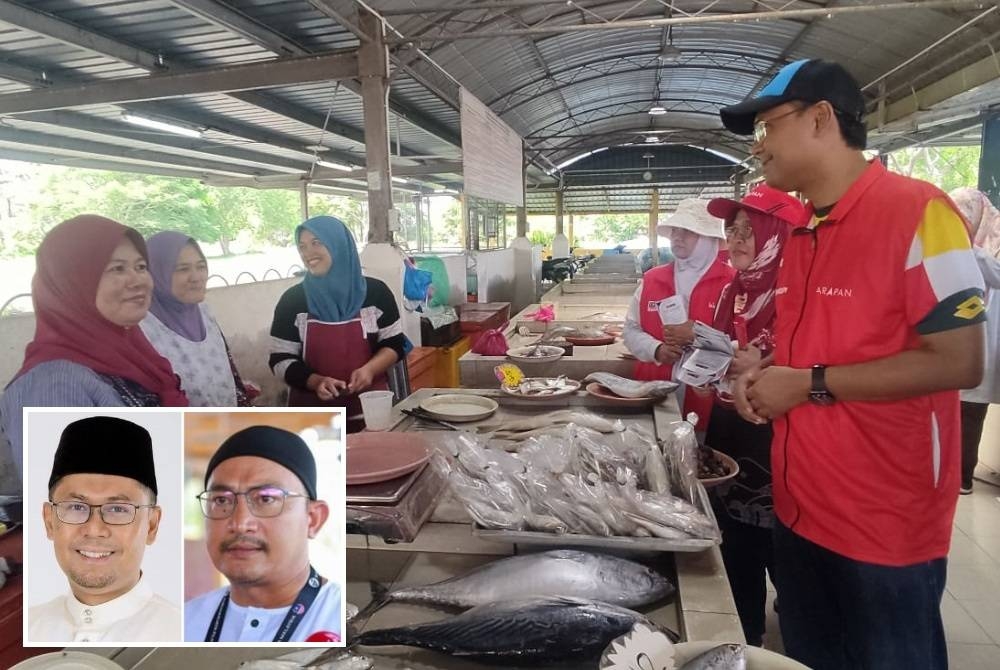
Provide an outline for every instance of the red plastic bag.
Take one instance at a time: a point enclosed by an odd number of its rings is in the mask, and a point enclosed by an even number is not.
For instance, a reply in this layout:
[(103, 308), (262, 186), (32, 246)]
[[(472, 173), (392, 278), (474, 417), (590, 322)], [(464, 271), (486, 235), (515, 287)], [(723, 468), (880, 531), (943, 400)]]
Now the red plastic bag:
[(480, 355), (493, 356), (505, 356), (509, 347), (508, 343), (503, 333), (508, 324), (505, 324), (497, 329), (491, 329), (482, 333), (471, 350), (472, 352)]

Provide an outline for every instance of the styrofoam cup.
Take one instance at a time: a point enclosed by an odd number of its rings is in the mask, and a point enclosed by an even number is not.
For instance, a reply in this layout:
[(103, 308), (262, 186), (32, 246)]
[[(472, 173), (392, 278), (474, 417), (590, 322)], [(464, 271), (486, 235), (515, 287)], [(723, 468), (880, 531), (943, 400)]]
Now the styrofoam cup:
[(365, 423), (368, 430), (385, 430), (390, 427), (393, 392), (388, 390), (377, 390), (364, 392), (359, 394)]

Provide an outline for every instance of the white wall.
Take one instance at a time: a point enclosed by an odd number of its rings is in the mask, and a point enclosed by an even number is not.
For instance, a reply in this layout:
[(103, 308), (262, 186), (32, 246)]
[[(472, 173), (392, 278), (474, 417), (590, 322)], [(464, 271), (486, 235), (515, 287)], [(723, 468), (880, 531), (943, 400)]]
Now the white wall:
[(509, 248), (490, 251), (469, 252), (475, 255), (479, 302), (515, 302), (515, 262), (514, 249)]

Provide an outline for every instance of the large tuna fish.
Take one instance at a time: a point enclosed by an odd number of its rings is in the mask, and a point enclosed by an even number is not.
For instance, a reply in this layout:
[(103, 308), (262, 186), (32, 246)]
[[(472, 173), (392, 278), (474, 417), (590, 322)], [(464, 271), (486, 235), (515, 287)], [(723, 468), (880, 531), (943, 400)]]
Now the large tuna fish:
[(385, 601), (410, 602), (449, 607), (468, 608), (498, 601), (530, 597), (559, 596), (583, 598), (631, 608), (642, 606), (672, 596), (676, 589), (665, 577), (641, 564), (618, 557), (573, 550), (553, 550), (544, 552), (510, 557), (494, 561), (463, 575), (430, 585), (401, 588), (385, 594)]
[[(417, 625), (366, 631), (352, 641), (351, 645), (371, 646), (400, 645), (420, 647), (478, 661), (532, 665), (596, 659), (613, 639), (630, 631), (635, 623), (642, 623), (652, 629), (663, 630), (638, 612), (596, 601), (573, 598), (548, 597), (504, 601), (478, 606), (459, 615), (435, 622)], [(677, 635), (669, 631), (664, 631), (675, 640)]]

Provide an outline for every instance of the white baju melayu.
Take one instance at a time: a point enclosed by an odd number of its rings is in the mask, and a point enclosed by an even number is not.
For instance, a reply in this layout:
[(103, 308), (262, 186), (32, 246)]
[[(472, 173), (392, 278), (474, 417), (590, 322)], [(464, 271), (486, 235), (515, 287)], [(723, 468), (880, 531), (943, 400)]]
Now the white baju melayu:
[[(237, 605), (230, 599), (219, 637), (219, 642), (272, 642), (290, 607), (270, 609)], [(342, 600), (340, 587), (329, 580), (324, 584), (294, 631), (289, 641), (304, 641), (314, 633), (321, 631), (334, 633), (342, 638)], [(185, 642), (203, 642), (222, 597), (230, 589), (223, 587), (188, 601), (185, 605)]]
[(139, 325), (147, 338), (160, 354), (169, 360), (174, 371), (181, 378), (181, 387), (187, 396), (191, 406), (202, 407), (231, 407), (237, 405), (236, 388), (224, 337), (218, 324), (203, 302), (199, 307), (206, 331), (206, 337), (200, 342), (191, 341), (171, 330), (150, 311)]
[(60, 596), (46, 603), (29, 609), (27, 640), (36, 643), (135, 642), (180, 642), (182, 625), (180, 609), (152, 591), (141, 576), (139, 582), (128, 592), (101, 605), (87, 605), (77, 600), (72, 594)]

